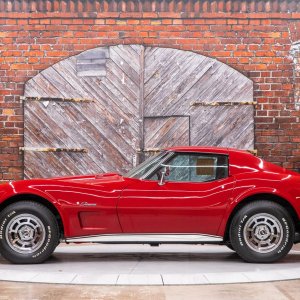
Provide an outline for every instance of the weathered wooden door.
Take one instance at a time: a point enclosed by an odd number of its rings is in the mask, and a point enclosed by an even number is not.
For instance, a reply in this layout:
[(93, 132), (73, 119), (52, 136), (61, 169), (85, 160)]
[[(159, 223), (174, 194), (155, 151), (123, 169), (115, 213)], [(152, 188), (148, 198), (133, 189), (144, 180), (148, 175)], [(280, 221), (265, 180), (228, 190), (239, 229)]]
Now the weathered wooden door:
[(160, 148), (176, 145), (216, 145), (250, 149), (254, 148), (253, 97), (253, 83), (243, 75), (219, 61), (190, 52), (167, 48), (149, 47), (138, 45), (120, 45), (93, 49), (62, 61), (41, 72), (26, 84), (24, 98), (25, 127), (24, 154), (24, 174), (26, 178), (95, 173), (110, 171), (126, 172), (150, 151)]

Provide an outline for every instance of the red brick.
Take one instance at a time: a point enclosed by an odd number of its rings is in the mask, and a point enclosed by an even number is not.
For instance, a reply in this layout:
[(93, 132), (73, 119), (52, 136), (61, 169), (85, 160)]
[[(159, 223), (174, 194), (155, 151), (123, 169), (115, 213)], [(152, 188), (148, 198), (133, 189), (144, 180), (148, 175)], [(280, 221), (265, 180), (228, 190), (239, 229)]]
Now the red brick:
[(143, 18), (158, 18), (158, 13), (154, 12), (144, 12), (143, 14)]
[[(294, 169), (297, 163), (293, 158), (296, 153), (291, 150), (299, 144), (300, 132), (299, 120), (300, 112), (295, 110), (292, 62), (289, 57), (291, 44), (291, 40), (296, 41), (300, 39), (300, 27), (292, 17), (298, 19), (299, 15), (285, 14), (245, 13), (246, 7), (242, 5), (240, 9), (243, 13), (217, 13), (215, 2), (203, 8), (207, 11), (201, 14), (172, 12), (146, 12), (142, 13), (126, 12), (77, 13), (73, 12), (39, 13), (0, 13), (0, 20), (3, 30), (0, 34), (0, 100), (2, 109), (12, 113), (0, 116), (1, 135), (0, 140), (0, 151), (14, 151), (6, 154), (8, 159), (5, 172), (0, 173), (1, 180), (20, 178), (22, 162), (17, 149), (22, 143), (22, 127), (23, 117), (18, 100), (24, 89), (24, 83), (40, 71), (64, 58), (101, 45), (110, 45), (120, 43), (136, 43), (154, 46), (163, 46), (195, 51), (226, 63), (253, 80), (255, 89), (254, 100), (258, 101), (255, 120), (256, 124), (256, 147), (262, 156), (273, 155), (273, 161)], [(183, 5), (179, 3), (177, 9), (183, 11)], [(194, 7), (200, 6), (196, 1)], [(83, 11), (85, 7), (78, 7)], [(4, 164), (0, 162), (0, 168)], [(211, 13), (209, 9), (216, 12)]]

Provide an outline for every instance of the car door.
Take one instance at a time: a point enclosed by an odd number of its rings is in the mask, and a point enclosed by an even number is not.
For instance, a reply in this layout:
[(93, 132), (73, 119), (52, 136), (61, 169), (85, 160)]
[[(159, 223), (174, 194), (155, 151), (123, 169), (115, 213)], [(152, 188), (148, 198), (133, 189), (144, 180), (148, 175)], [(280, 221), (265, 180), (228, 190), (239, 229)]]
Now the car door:
[[(118, 213), (120, 222), (124, 233), (135, 233), (139, 234), (146, 233), (157, 233), (161, 234), (166, 233), (174, 234), (179, 233), (194, 233), (215, 235), (217, 232), (235, 184), (234, 178), (228, 175), (228, 157), (225, 155), (197, 153), (175, 153), (168, 160), (160, 164), (153, 170), (149, 172), (145, 179), (134, 178), (131, 184), (124, 189), (121, 195), (118, 205)], [(161, 173), (166, 170), (170, 173), (160, 185)]]

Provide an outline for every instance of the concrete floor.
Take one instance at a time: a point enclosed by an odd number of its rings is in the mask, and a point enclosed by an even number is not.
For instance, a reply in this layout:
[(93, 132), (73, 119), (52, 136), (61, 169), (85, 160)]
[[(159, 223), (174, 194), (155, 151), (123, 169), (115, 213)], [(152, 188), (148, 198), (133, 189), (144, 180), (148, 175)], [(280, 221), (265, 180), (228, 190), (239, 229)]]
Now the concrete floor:
[[(158, 285), (154, 286), (140, 285), (123, 286), (119, 285), (107, 285), (53, 284), (21, 282), (0, 281), (0, 300), (11, 299), (22, 300), (31, 299), (80, 299), (129, 300), (144, 299), (154, 300), (168, 299), (173, 300), (214, 299), (231, 300), (240, 299), (247, 300), (264, 299), (262, 300), (300, 299), (300, 280), (280, 281), (253, 283), (185, 285)], [(216, 248), (209, 259), (208, 255), (212, 249), (203, 247), (197, 248), (189, 257), (187, 252), (180, 252), (180, 248), (172, 252), (170, 257), (165, 253), (171, 249), (153, 248), (152, 253), (148, 254), (148, 249), (140, 250), (133, 254), (130, 247), (127, 253), (118, 253), (118, 249), (107, 254), (107, 248), (103, 248), (104, 252), (94, 256), (89, 253), (77, 254), (87, 247), (86, 245), (63, 249), (67, 246), (61, 246), (49, 263), (42, 265), (25, 266), (33, 271), (37, 268), (43, 268), (43, 275), (53, 271), (58, 267), (71, 268), (71, 271), (77, 268), (76, 264), (80, 263), (84, 271), (85, 266), (94, 265), (98, 268), (107, 260), (116, 259), (114, 263), (122, 265), (122, 260), (134, 260), (134, 256), (138, 256), (138, 262), (132, 271), (136, 271), (139, 276), (144, 268), (137, 268), (143, 259), (148, 261), (146, 271), (153, 263), (157, 266), (167, 264), (174, 271), (181, 267), (183, 263), (188, 265), (191, 269), (181, 270), (182, 273), (193, 272), (192, 266), (204, 261), (205, 271), (213, 271), (221, 265), (220, 272), (228, 273), (229, 266), (241, 268), (248, 270), (256, 270), (258, 275), (265, 268), (270, 275), (276, 267), (292, 266), (300, 264), (299, 254), (300, 244), (293, 248), (294, 254), (290, 254), (285, 260), (277, 264), (257, 265), (243, 263), (235, 254), (226, 249), (221, 247), (217, 252)], [(0, 259), (0, 268), (9, 266), (16, 271), (22, 266), (11, 265)], [(116, 271), (105, 268), (106, 273)], [(74, 264), (72, 269), (72, 261)]]
[(97, 299), (110, 300), (114, 299), (119, 300), (154, 300), (182, 300), (194, 300), (207, 299), (212, 300), (216, 299), (229, 300), (251, 300), (261, 299), (266, 300), (295, 300), (300, 299), (300, 280), (290, 281), (263, 283), (237, 284), (215, 285), (185, 286), (92, 286), (70, 285), (36, 284), (4, 282), (0, 282), (0, 300), (11, 299), (22, 300), (31, 299), (73, 299)]
[(188, 285), (256, 282), (295, 279), (300, 279), (300, 255), (299, 246), (295, 247), (284, 259), (272, 264), (252, 264), (246, 263), (233, 251), (229, 250), (226, 246), (210, 245), (203, 246), (197, 245), (162, 245), (158, 247), (151, 247), (147, 245), (114, 245), (92, 244), (67, 245), (61, 244), (49, 260), (42, 264), (30, 265), (13, 265), (0, 258), (0, 280), (36, 283), (45, 283), (103, 285)]

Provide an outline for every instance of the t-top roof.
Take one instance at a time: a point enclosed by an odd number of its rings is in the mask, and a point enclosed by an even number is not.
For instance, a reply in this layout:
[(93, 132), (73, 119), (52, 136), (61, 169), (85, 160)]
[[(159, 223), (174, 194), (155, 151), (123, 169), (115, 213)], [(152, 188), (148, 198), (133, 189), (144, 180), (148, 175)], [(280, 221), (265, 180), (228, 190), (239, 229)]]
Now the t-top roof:
[(164, 149), (168, 151), (181, 152), (195, 152), (214, 153), (222, 154), (239, 153), (245, 153), (250, 154), (248, 151), (244, 150), (237, 149), (233, 148), (215, 147), (203, 146), (180, 146), (176, 147), (171, 147)]

